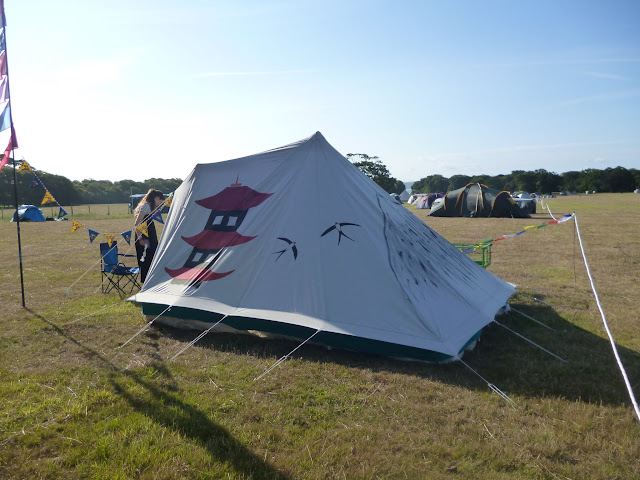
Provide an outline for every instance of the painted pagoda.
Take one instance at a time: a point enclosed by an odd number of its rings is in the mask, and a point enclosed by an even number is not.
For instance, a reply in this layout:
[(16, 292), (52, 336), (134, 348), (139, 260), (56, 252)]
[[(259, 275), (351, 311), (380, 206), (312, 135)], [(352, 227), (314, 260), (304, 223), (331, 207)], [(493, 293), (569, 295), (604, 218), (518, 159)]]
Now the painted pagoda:
[(212, 269), (223, 253), (225, 248), (241, 245), (253, 240), (257, 236), (245, 236), (237, 232), (250, 209), (259, 205), (272, 195), (271, 193), (261, 193), (243, 185), (235, 183), (211, 197), (195, 201), (199, 205), (212, 211), (203, 231), (192, 237), (181, 236), (183, 240), (193, 247), (192, 251), (182, 267), (175, 269), (165, 268), (166, 272), (176, 280), (183, 280), (197, 287), (203, 282), (222, 279), (235, 271), (215, 272)]

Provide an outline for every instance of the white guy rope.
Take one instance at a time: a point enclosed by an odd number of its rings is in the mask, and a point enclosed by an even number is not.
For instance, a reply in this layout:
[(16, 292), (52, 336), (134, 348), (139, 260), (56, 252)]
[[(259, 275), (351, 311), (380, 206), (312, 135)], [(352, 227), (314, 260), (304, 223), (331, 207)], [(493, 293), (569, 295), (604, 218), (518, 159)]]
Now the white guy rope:
[(546, 208), (549, 213), (549, 215), (554, 219), (552, 220), (557, 220), (553, 215), (548, 205), (547, 203)]
[(119, 305), (126, 300), (122, 300), (120, 301), (104, 307), (101, 309), (93, 312), (89, 314), (71, 321), (65, 324), (64, 326), (67, 326), (94, 315), (108, 309), (110, 309), (114, 307)]
[(490, 389), (495, 393), (505, 400), (509, 402), (514, 406), (518, 406), (507, 394), (503, 392), (496, 386), (488, 381), (470, 366), (459, 357), (458, 356), (458, 360), (472, 372), (485, 382)]
[(172, 357), (168, 361), (174, 361), (175, 359), (189, 348), (194, 345), (207, 334), (215, 327), (223, 321), (229, 315), (224, 315), (221, 319), (204, 331), (199, 334), (195, 339), (188, 343), (188, 344)]
[(622, 375), (637, 417), (640, 422), (640, 410), (627, 375), (621, 360), (614, 340), (610, 330), (598, 296), (590, 270), (587, 260), (581, 237), (578, 222), (577, 215), (574, 214), (574, 217), (577, 235), (586, 270), (595, 299), (599, 311), (606, 331), (609, 338), (612, 349)]
[(556, 332), (556, 330), (540, 321), (539, 321), (532, 317), (514, 308), (510, 305), (512, 311), (513, 311), (528, 319), (533, 321), (538, 324), (552, 331)]
[(535, 346), (545, 352), (561, 361), (565, 363), (568, 363), (568, 361), (562, 358), (548, 350), (539, 345), (527, 338), (503, 324), (494, 320), (495, 323), (511, 332), (520, 338)]
[(128, 344), (135, 338), (142, 333), (149, 327), (153, 324), (153, 322), (161, 316), (172, 308), (172, 305), (170, 305), (162, 312), (157, 316), (154, 318), (144, 326), (135, 334), (128, 340), (123, 344), (121, 346), (117, 347), (118, 350), (122, 348)]
[(253, 379), (255, 381), (259, 380), (262, 378), (286, 360), (297, 350), (310, 340), (316, 335), (322, 331), (319, 329), (299, 345), (289, 353), (283, 356), (270, 367), (266, 370), (259, 376)]

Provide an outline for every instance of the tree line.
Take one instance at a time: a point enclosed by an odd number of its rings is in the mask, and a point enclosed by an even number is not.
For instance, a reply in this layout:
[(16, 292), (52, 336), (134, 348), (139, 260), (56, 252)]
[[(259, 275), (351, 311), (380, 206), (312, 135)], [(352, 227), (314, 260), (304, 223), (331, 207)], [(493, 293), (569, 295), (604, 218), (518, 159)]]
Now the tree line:
[[(152, 178), (140, 182), (132, 180), (124, 180), (116, 181), (87, 179), (80, 181), (72, 181), (63, 176), (37, 171), (37, 176), (59, 203), (63, 205), (128, 203), (131, 194), (145, 193), (151, 188), (158, 189), (165, 193), (171, 193), (182, 183), (182, 179), (176, 178), (168, 179)], [(44, 188), (33, 184), (35, 177), (34, 172), (25, 171), (16, 173), (18, 201), (19, 204), (31, 204), (39, 206), (45, 194)], [(14, 206), (13, 170), (9, 165), (0, 171), (0, 205)]]
[(542, 169), (531, 171), (515, 170), (508, 174), (502, 174), (494, 176), (486, 175), (454, 175), (448, 178), (438, 174), (427, 176), (412, 184), (412, 193), (426, 193), (445, 192), (464, 187), (467, 183), (480, 183), (497, 190), (532, 192), (547, 194), (564, 191), (571, 192), (584, 192), (588, 191), (607, 192), (631, 192), (635, 189), (640, 187), (640, 169), (629, 169), (619, 166), (614, 168), (607, 168), (603, 170), (593, 169), (587, 169), (580, 171), (571, 171), (559, 174)]

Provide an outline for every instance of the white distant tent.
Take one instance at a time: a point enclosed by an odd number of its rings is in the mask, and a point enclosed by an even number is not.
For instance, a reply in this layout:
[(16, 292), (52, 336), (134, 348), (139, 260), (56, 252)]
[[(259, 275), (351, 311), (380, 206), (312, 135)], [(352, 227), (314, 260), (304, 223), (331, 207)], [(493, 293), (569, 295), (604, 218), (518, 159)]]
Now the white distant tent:
[(313, 342), (349, 349), (407, 358), (442, 361), (454, 358), (475, 342), (482, 328), (492, 321), (514, 291), (513, 287), (480, 267), (397, 202), (334, 149), (319, 132), (304, 140), (259, 154), (217, 163), (199, 164), (176, 191), (157, 252), (142, 291), (131, 299), (142, 304), (144, 313), (156, 315), (172, 306), (158, 321), (206, 328), (224, 317), (223, 324), (236, 330), (256, 330), (303, 339), (316, 332)]

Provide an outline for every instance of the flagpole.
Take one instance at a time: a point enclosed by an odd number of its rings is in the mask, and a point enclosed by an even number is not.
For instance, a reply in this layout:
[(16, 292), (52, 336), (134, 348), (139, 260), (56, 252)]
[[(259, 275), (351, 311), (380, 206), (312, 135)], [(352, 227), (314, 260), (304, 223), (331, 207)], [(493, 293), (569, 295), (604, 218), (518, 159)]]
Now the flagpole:
[[(21, 241), (20, 220), (18, 210), (19, 204), (18, 204), (17, 181), (15, 154), (15, 135), (11, 109), (9, 110), (10, 130), (10, 141), (12, 145), (11, 153), (13, 158), (12, 161), (13, 168), (14, 192), (15, 213), (17, 232), (20, 278), (22, 307), (26, 308), (25, 298), (24, 277), (22, 257)], [(5, 51), (5, 62), (7, 74), (7, 95), (8, 103), (7, 108), (11, 107), (10, 85), (9, 76), (9, 68), (7, 42), (6, 18), (4, 10), (4, 2), (0, 1), (2, 28), (4, 29)]]

